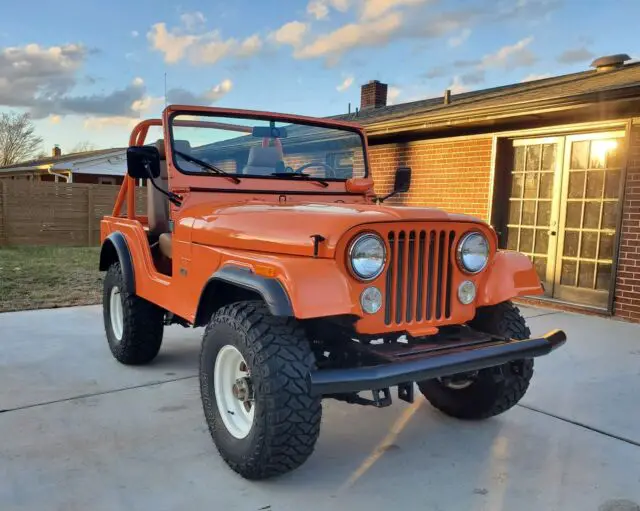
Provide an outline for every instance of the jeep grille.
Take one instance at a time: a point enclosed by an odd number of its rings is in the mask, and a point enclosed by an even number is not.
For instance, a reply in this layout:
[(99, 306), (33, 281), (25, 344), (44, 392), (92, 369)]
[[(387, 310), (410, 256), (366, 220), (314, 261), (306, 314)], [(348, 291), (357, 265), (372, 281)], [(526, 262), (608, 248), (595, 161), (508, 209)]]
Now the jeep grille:
[(386, 276), (385, 309), (385, 324), (389, 325), (407, 322), (426, 322), (446, 320), (451, 317), (452, 273), (452, 253), (457, 232), (451, 230), (402, 230), (388, 232), (387, 239), (389, 246), (389, 265)]

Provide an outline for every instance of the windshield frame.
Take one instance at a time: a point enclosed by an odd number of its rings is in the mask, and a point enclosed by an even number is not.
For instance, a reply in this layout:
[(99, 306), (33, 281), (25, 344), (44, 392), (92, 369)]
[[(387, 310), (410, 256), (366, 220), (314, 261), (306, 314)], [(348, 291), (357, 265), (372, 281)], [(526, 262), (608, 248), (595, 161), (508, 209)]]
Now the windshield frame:
[[(167, 123), (166, 134), (170, 144), (171, 164), (180, 174), (199, 177), (228, 179), (228, 176), (185, 170), (181, 168), (176, 160), (176, 156), (174, 148), (174, 118), (181, 115), (216, 118), (233, 118), (245, 120), (269, 121), (319, 127), (339, 131), (346, 131), (358, 135), (360, 139), (363, 158), (364, 172), (363, 176), (344, 178), (322, 177), (318, 179), (331, 183), (345, 183), (352, 179), (370, 179), (367, 138), (362, 128), (356, 125), (346, 122), (301, 116), (245, 110), (217, 109), (213, 107), (207, 108), (195, 108), (173, 107), (166, 118)], [(250, 179), (258, 179), (262, 180), (300, 182), (298, 178), (290, 178), (279, 176), (242, 174), (235, 173), (229, 174), (241, 180)]]

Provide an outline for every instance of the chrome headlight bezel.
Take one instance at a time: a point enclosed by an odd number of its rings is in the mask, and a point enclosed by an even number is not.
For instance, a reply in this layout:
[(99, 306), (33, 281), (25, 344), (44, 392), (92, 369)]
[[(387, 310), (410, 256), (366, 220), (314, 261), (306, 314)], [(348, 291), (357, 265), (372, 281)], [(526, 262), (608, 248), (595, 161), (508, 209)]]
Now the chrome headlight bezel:
[[(475, 275), (480, 273), (487, 267), (491, 253), (491, 249), (489, 240), (481, 231), (470, 231), (463, 236), (458, 243), (456, 251), (456, 258), (460, 269), (465, 273), (471, 275)], [(465, 265), (463, 252), (464, 244), (474, 237), (480, 237), (486, 245), (487, 249), (487, 253), (484, 261), (482, 265), (479, 269), (470, 269)]]
[[(348, 258), (348, 266), (353, 276), (357, 279), (364, 282), (369, 282), (374, 280), (382, 274), (386, 266), (387, 254), (386, 246), (382, 237), (375, 233), (368, 232), (356, 236), (351, 242), (349, 246), (347, 260)], [(379, 268), (373, 273), (366, 276), (357, 270), (354, 264), (354, 252), (358, 244), (369, 239), (374, 239), (378, 241), (382, 249), (382, 261)]]

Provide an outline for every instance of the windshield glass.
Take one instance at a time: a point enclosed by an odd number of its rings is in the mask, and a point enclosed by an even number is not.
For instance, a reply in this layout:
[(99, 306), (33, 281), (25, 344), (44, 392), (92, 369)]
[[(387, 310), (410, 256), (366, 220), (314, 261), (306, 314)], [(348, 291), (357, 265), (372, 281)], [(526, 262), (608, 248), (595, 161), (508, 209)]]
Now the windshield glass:
[(200, 116), (177, 114), (170, 121), (174, 163), (182, 173), (223, 177), (226, 173), (241, 179), (248, 178), (297, 179), (302, 178), (328, 181), (349, 179), (353, 177), (365, 177), (367, 171), (364, 158), (363, 141), (358, 133), (350, 130), (314, 126), (305, 124), (274, 121), (269, 119), (259, 120), (236, 117)]

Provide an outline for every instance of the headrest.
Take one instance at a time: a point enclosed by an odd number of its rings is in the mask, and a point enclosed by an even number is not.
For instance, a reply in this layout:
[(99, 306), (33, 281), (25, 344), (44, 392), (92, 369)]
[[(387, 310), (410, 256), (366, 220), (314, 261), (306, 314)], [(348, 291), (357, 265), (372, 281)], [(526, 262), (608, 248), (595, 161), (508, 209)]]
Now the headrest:
[[(174, 140), (174, 149), (184, 153), (190, 153), (191, 149), (190, 144), (188, 140)], [(165, 146), (164, 139), (158, 139), (155, 144), (155, 145), (158, 150), (161, 160), (166, 160), (166, 151)]]
[(260, 167), (268, 167), (275, 168), (278, 162), (283, 161), (283, 155), (281, 147), (255, 147), (255, 146), (250, 149), (247, 166)]

